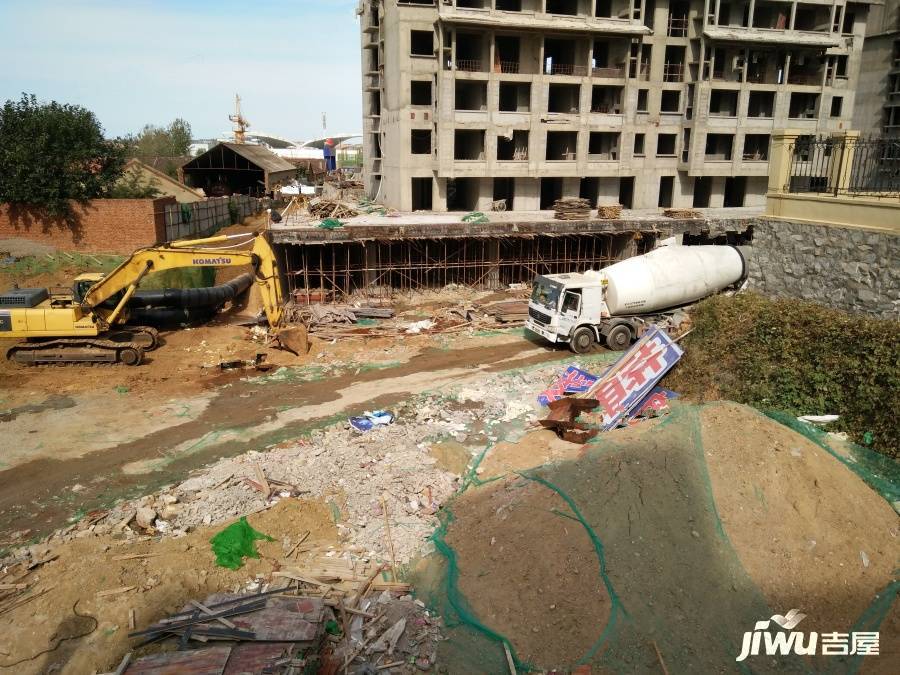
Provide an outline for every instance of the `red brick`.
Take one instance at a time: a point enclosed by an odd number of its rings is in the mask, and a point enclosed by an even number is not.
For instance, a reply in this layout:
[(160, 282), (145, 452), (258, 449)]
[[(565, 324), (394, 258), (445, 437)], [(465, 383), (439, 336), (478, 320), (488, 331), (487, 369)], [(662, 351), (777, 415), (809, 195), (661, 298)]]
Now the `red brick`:
[(59, 249), (98, 253), (111, 253), (128, 254), (138, 248), (155, 245), (165, 241), (164, 207), (175, 202), (175, 197), (164, 197), (156, 199), (93, 200), (84, 205), (73, 203), (72, 210), (74, 217), (70, 223), (61, 218), (50, 218), (39, 209), (0, 203), (0, 238), (22, 238), (53, 246)]

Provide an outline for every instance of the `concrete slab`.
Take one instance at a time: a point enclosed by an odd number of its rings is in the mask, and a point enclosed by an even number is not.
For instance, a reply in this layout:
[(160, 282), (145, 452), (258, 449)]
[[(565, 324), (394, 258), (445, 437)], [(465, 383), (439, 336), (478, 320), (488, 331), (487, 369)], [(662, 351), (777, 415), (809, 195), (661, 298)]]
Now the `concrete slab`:
[(281, 223), (271, 225), (272, 241), (277, 244), (293, 243), (340, 242), (393, 239), (468, 237), (496, 237), (580, 234), (612, 234), (632, 232), (650, 232), (668, 235), (685, 232), (699, 233), (706, 232), (745, 231), (752, 218), (762, 215), (762, 207), (697, 209), (703, 217), (695, 219), (679, 219), (665, 218), (658, 209), (638, 210), (624, 210), (619, 219), (592, 219), (570, 221), (556, 220), (552, 211), (516, 212), (487, 212), (488, 223), (468, 223), (463, 221), (464, 213), (404, 213), (388, 216), (365, 214), (344, 221), (344, 227), (333, 230), (326, 230), (318, 227), (319, 220), (301, 216), (290, 216)]

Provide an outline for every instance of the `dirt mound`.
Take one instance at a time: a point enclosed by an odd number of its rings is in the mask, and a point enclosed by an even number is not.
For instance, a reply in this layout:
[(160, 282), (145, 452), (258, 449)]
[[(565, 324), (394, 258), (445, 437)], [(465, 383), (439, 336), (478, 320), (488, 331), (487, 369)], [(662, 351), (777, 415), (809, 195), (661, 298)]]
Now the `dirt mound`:
[(527, 434), (515, 442), (502, 441), (490, 448), (479, 465), (479, 477), (483, 480), (500, 476), (512, 471), (530, 468), (552, 461), (576, 457), (580, 449), (579, 445), (559, 439), (552, 430), (539, 430)]
[(587, 653), (603, 632), (609, 618), (610, 602), (599, 573), (597, 555), (590, 537), (574, 518), (564, 501), (550, 489), (529, 480), (511, 478), (474, 492), (469, 498), (459, 501), (454, 513), (463, 528), (452, 528), (446, 540), (457, 552), (460, 575), (459, 586), (475, 613), (492, 628), (508, 638), (521, 661), (545, 668), (574, 662), (573, 656)]
[(847, 468), (815, 443), (748, 407), (733, 403), (715, 403), (703, 408), (701, 415), (702, 440), (718, 513), (725, 530), (743, 565), (765, 596), (770, 606), (779, 611), (800, 607), (808, 616), (803, 629), (821, 631), (847, 630), (890, 579), (900, 557), (897, 515), (889, 504)]
[[(800, 630), (825, 632), (882, 629), (882, 655), (895, 638), (896, 612), (890, 613), (896, 590), (893, 568), (900, 556), (896, 515), (885, 500), (837, 459), (803, 436), (747, 407), (725, 403), (700, 407), (676, 404), (671, 415), (654, 423), (601, 435), (572, 459), (562, 459), (505, 480), (473, 486), (448, 506), (446, 534), (438, 536), (438, 549), (444, 553), (445, 586), (427, 599), (458, 625), (445, 647), (445, 657), (483, 650), (485, 638), (506, 638), (513, 645), (519, 663), (545, 667), (571, 667), (583, 663), (613, 672), (652, 670), (715, 672), (738, 656), (744, 633), (774, 614), (796, 608), (808, 616)], [(810, 664), (792, 656), (754, 660), (753, 672), (806, 672)], [(878, 673), (884, 657), (839, 662), (822, 656), (816, 666), (849, 672), (862, 666)], [(507, 458), (510, 464), (555, 455), (548, 443), (541, 449), (532, 435), (527, 458)]]
[[(71, 541), (51, 549), (50, 554), (59, 556), (20, 580), (33, 586), (34, 599), (0, 616), (0, 671), (14, 666), (19, 674), (51, 672), (64, 663), (68, 673), (111, 672), (129, 649), (129, 613), (133, 608), (138, 628), (179, 610), (189, 598), (200, 599), (218, 591), (235, 591), (260, 574), (271, 574), (284, 556), (285, 537), (297, 543), (305, 532), (310, 533), (303, 544), (327, 546), (336, 542), (337, 534), (327, 505), (312, 500), (283, 500), (270, 509), (248, 518), (252, 526), (276, 540), (256, 542), (261, 559), (248, 559), (242, 569), (234, 571), (217, 566), (208, 540), (223, 527), (199, 529), (184, 537), (126, 542), (94, 537)], [(62, 637), (79, 635), (87, 631), (85, 638), (59, 642)], [(105, 596), (98, 593), (128, 587), (132, 589)]]

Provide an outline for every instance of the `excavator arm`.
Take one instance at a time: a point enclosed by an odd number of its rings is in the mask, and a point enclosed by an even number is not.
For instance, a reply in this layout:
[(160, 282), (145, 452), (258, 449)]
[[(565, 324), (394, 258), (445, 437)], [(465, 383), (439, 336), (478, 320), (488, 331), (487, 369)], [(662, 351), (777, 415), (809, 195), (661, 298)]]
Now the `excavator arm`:
[[(89, 289), (83, 298), (82, 305), (86, 310), (97, 312), (102, 304), (120, 292), (124, 292), (116, 307), (102, 319), (110, 327), (121, 319), (129, 300), (147, 274), (170, 269), (198, 267), (215, 267), (252, 266), (254, 271), (254, 281), (260, 291), (264, 310), (271, 328), (277, 328), (281, 325), (284, 299), (274, 253), (264, 234), (222, 235), (203, 239), (178, 241), (165, 246), (140, 249)], [(252, 248), (236, 250), (232, 247), (216, 246), (243, 239), (245, 244), (250, 242), (252, 236)]]

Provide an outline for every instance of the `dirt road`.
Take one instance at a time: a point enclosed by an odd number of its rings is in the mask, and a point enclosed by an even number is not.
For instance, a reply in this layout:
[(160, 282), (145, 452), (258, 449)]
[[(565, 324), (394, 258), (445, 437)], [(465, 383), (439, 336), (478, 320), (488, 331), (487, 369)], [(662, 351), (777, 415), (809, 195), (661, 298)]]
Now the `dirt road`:
[(222, 373), (203, 391), (186, 383), (184, 395), (172, 397), (173, 387), (166, 387), (156, 395), (132, 396), (132, 392), (109, 387), (71, 393), (31, 392), (39, 396), (0, 414), (0, 434), (16, 439), (0, 457), (0, 530), (6, 543), (26, 541), (65, 524), (67, 519), (108, 505), (122, 497), (135, 496), (182, 478), (190, 470), (217, 458), (262, 448), (303, 435), (312, 429), (361, 411), (391, 405), (409, 396), (483, 373), (568, 357), (566, 352), (550, 350), (518, 336), (502, 335), (493, 339), (461, 341), (458, 349), (425, 348), (399, 363), (323, 376), (321, 370), (306, 365), (283, 368), (267, 374)]

